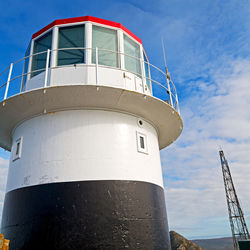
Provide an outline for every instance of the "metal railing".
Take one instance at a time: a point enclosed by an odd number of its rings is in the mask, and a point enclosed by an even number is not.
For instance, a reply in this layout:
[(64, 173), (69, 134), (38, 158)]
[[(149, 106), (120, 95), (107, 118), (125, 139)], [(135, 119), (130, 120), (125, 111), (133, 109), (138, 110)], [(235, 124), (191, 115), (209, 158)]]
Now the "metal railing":
[[(177, 92), (174, 84), (163, 71), (150, 63), (141, 59), (127, 54), (104, 49), (92, 48), (63, 48), (65, 49), (46, 50), (48, 51), (41, 52), (27, 56), (13, 63), (3, 71), (0, 74), (0, 101), (6, 100), (7, 98), (25, 91), (27, 82), (40, 73), (44, 72), (44, 82), (42, 87), (49, 87), (49, 72), (54, 69), (66, 67), (86, 67), (86, 66), (95, 68), (95, 84), (100, 86), (100, 82), (98, 78), (99, 74), (99, 68), (112, 68), (120, 70), (125, 73), (128, 72), (133, 74), (142, 79), (142, 92), (146, 95), (150, 94), (145, 89), (145, 85), (153, 96), (166, 102), (172, 106), (180, 114)], [(76, 59), (80, 54), (71, 53), (72, 51), (81, 52), (82, 60), (75, 63), (65, 64), (58, 65), (59, 59), (58, 54), (62, 52), (72, 54), (72, 59)], [(130, 65), (126, 65), (128, 61), (130, 61)], [(108, 60), (108, 55), (111, 60)], [(34, 61), (36, 64), (34, 67)]]

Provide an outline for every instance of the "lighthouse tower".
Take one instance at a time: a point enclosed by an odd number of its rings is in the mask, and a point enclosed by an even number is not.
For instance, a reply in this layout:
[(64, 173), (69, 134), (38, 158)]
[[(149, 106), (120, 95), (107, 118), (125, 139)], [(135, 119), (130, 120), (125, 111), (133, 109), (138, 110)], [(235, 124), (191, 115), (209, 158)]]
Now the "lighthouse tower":
[(121, 24), (89, 16), (56, 20), (33, 35), (24, 58), (10, 65), (0, 76), (0, 146), (11, 152), (1, 231), (10, 242), (10, 250), (69, 249), (170, 249), (162, 173), (159, 150), (174, 142), (182, 131), (182, 122), (179, 112), (177, 94), (173, 84), (163, 71), (150, 64), (140, 39)]

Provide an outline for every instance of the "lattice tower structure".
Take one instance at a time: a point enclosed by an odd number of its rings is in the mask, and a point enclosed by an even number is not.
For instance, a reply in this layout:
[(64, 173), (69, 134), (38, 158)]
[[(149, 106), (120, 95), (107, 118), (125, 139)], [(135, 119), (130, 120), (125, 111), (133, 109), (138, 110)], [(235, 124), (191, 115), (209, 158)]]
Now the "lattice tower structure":
[(220, 150), (219, 153), (220, 157), (223, 176), (225, 189), (226, 196), (230, 223), (232, 234), (234, 246), (234, 249), (237, 250), (239, 249), (238, 240), (246, 240), (250, 239), (249, 233), (247, 227), (244, 217), (243, 212), (240, 205), (233, 182), (231, 174), (228, 163), (224, 155), (224, 154), (223, 150)]

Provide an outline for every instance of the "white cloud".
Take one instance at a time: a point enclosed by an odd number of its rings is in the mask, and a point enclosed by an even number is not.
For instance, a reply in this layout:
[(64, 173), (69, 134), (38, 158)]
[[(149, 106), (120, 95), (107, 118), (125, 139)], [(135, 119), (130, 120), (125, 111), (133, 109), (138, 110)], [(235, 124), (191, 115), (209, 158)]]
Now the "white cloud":
[(8, 167), (8, 163), (9, 161), (0, 157), (0, 223), (1, 221), (3, 205), (4, 198), (6, 185), (7, 177)]
[(190, 97), (186, 98), (182, 104), (182, 115), (184, 122), (184, 131), (178, 141), (167, 149), (163, 150), (161, 154), (167, 193), (166, 195), (170, 228), (182, 233), (188, 237), (220, 235), (230, 234), (223, 181), (218, 151), (221, 144), (228, 160), (236, 189), (249, 225), (250, 205), (250, 199), (248, 199), (250, 188), (249, 180), (250, 176), (250, 115), (249, 111), (250, 107), (250, 61), (246, 60), (235, 60), (230, 65), (225, 68), (221, 68), (213, 72), (213, 82), (206, 83), (201, 81), (191, 83)]

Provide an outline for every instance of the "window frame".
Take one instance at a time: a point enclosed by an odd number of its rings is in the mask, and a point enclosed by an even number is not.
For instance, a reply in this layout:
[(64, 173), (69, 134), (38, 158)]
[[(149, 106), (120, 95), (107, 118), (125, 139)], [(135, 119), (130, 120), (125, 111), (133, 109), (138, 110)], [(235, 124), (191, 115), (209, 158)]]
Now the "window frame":
[(17, 139), (15, 141), (12, 147), (12, 160), (13, 162), (21, 158), (22, 154), (23, 141), (23, 137), (22, 136)]
[[(123, 32), (123, 42), (122, 47), (123, 45), (124, 64), (124, 68), (125, 70), (134, 74), (141, 78), (143, 77), (143, 74), (145, 74), (145, 71), (141, 63), (143, 59), (141, 51), (142, 49), (142, 44), (141, 44), (135, 40), (135, 39), (125, 32)], [(124, 47), (125, 41), (125, 37), (126, 37), (136, 44), (137, 46), (138, 44), (138, 52), (139, 56), (137, 60), (137, 58), (125, 53), (125, 45)], [(138, 63), (140, 71), (140, 73), (132, 71), (126, 68), (126, 57), (128, 57), (130, 59), (135, 60), (136, 63)]]
[[(45, 70), (45, 68), (42, 72), (42, 70), (39, 72), (40, 71), (34, 72), (38, 74), (33, 75), (33, 65), (34, 53), (35, 43), (36, 41), (46, 35), (51, 32), (51, 46), (50, 50), (52, 49), (53, 39), (53, 27), (49, 29), (45, 32), (36, 37), (37, 38), (32, 39), (31, 50), (30, 59), (31, 57), (29, 64), (29, 70), (28, 68), (29, 78), (27, 79), (30, 79), (44, 72)], [(42, 52), (47, 52), (47, 50), (46, 50)], [(36, 54), (41, 52), (39, 52), (35, 53)]]
[[(146, 134), (142, 133), (138, 131), (136, 131), (136, 137), (137, 147), (137, 151), (141, 153), (148, 154), (148, 147), (147, 138)], [(141, 138), (143, 138), (144, 147), (142, 147), (141, 142)]]
[(93, 26), (101, 27), (102, 28), (107, 29), (111, 29), (115, 31), (116, 31), (117, 50), (116, 52), (117, 60), (117, 67), (105, 65), (99, 64), (99, 59), (98, 61), (98, 65), (101, 65), (103, 67), (110, 67), (114, 68), (121, 69), (122, 62), (121, 61), (121, 51), (120, 53), (121, 47), (119, 33), (119, 28), (114, 27), (106, 25), (104, 25), (96, 23), (91, 23), (91, 35), (90, 33), (91, 39), (91, 65), (96, 65), (94, 64), (92, 59), (93, 59), (92, 55), (95, 48), (93, 48)]
[[(54, 41), (56, 45), (56, 54), (55, 59), (56, 63), (56, 67), (67, 67), (69, 65), (75, 65), (73, 64), (66, 64), (60, 65), (58, 64), (59, 60), (58, 55), (60, 50), (59, 46), (60, 38), (60, 29), (63, 28), (72, 28), (76, 26), (84, 26), (84, 37), (83, 42), (84, 40), (84, 44), (83, 48), (85, 48), (84, 51), (84, 62), (82, 63), (76, 63), (79, 64), (86, 64), (87, 60), (87, 51), (86, 46), (87, 42), (87, 38), (86, 23), (88, 22), (78, 22), (80, 23), (69, 24), (65, 24), (56, 26), (57, 28), (57, 33), (55, 37), (56, 41)], [(53, 40), (52, 43), (53, 45)]]

